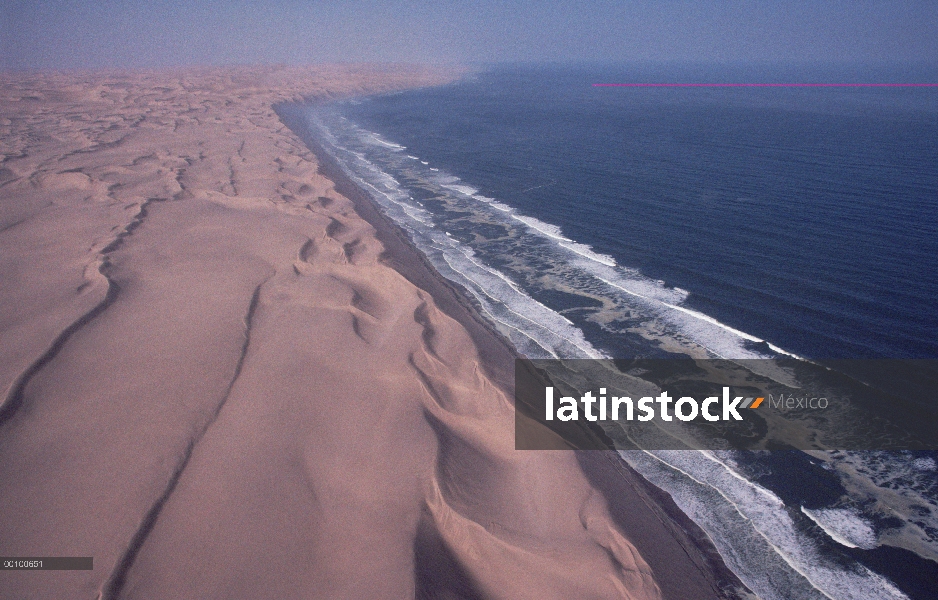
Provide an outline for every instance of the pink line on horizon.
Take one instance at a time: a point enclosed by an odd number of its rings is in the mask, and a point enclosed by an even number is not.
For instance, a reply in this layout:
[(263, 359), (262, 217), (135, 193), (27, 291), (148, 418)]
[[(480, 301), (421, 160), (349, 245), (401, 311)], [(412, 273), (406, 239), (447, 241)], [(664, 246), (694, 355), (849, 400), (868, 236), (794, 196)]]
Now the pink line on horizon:
[(592, 87), (938, 87), (938, 83), (593, 83)]

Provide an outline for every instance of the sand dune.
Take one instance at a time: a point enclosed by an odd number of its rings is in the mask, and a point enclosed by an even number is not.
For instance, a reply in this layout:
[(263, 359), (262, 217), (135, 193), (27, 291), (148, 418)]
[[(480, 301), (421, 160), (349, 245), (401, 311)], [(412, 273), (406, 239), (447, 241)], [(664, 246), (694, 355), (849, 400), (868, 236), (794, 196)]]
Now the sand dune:
[[(698, 598), (718, 596), (719, 576), (706, 572), (713, 560), (680, 558), (679, 575), (665, 581), (637, 548), (574, 452), (515, 452), (510, 386), (511, 351), (481, 325), (378, 216), (321, 172), (319, 161), (272, 110), (277, 102), (391, 90), (446, 81), (453, 72), (365, 67), (211, 69), (139, 74), (4, 75), (0, 103), (0, 388), (5, 389), (0, 419), (0, 556), (94, 556), (94, 571), (0, 572), (0, 596), (19, 598), (474, 598), (654, 598), (692, 589)], [(635, 513), (661, 519), (644, 532), (660, 565), (697, 549), (681, 526), (638, 505)]]

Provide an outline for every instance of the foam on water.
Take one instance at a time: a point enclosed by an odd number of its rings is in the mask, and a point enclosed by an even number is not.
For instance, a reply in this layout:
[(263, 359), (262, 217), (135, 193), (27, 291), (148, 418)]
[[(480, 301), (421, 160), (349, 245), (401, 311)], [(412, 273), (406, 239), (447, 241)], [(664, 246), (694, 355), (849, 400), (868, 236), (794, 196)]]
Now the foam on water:
[[(393, 176), (383, 171), (367, 159), (365, 154), (342, 147), (331, 133), (322, 137), (346, 174), (371, 195), (392, 219), (409, 233), (414, 243), (425, 254), (440, 273), (461, 285), (471, 293), (486, 316), (526, 355), (541, 358), (568, 356), (587, 358), (599, 358), (605, 356), (588, 342), (580, 331), (567, 319), (525, 293), (505, 275), (479, 261), (472, 249), (461, 244), (446, 232), (435, 227), (430, 213), (418, 205)], [(309, 123), (318, 132), (329, 132), (328, 128), (312, 114)], [(367, 133), (358, 138), (369, 138)]]
[(378, 134), (370, 133), (361, 137), (367, 143), (373, 144), (385, 147), (397, 152), (404, 150), (405, 146), (383, 140)]
[(812, 451), (811, 455), (823, 461), (825, 467), (838, 473), (854, 505), (852, 509), (866, 521), (893, 522), (891, 526), (874, 532), (877, 544), (886, 544), (903, 548), (938, 562), (938, 483), (935, 478), (936, 463), (933, 456), (915, 457), (913, 453), (875, 452), (828, 452)]
[[(470, 186), (453, 183), (442, 183), (442, 187), (452, 190), (467, 196), (471, 197), (478, 193), (479, 190)], [(459, 178), (448, 177), (443, 180), (446, 181), (459, 181)]]
[(857, 511), (849, 509), (808, 509), (802, 506), (800, 510), (820, 527), (835, 541), (850, 548), (874, 549), (878, 544), (875, 533), (869, 521), (861, 517)]
[(434, 179), (444, 188), (484, 203), (526, 226), (532, 232), (556, 243), (558, 247), (563, 248), (596, 264), (591, 264), (581, 261), (571, 261), (578, 268), (618, 291), (645, 301), (644, 306), (653, 312), (653, 316), (669, 323), (691, 341), (704, 348), (716, 357), (751, 358), (764, 358), (774, 356), (749, 348), (746, 342), (763, 345), (777, 355), (798, 356), (764, 340), (729, 326), (708, 315), (679, 305), (688, 297), (688, 291), (677, 288), (668, 288), (664, 282), (654, 281), (626, 268), (619, 268), (613, 257), (595, 252), (589, 245), (580, 243), (566, 236), (560, 227), (520, 213), (513, 208), (492, 198), (480, 195), (479, 190), (464, 183), (456, 176), (446, 175)]
[(748, 480), (734, 470), (731, 458), (715, 452), (661, 451), (619, 451), (623, 458), (653, 484), (667, 490), (681, 509), (707, 533), (731, 569), (758, 595), (765, 600), (815, 598), (862, 599), (905, 598), (904, 594), (883, 577), (859, 565), (854, 569), (846, 569), (819, 552), (810, 537), (797, 527), (783, 502), (772, 492)]

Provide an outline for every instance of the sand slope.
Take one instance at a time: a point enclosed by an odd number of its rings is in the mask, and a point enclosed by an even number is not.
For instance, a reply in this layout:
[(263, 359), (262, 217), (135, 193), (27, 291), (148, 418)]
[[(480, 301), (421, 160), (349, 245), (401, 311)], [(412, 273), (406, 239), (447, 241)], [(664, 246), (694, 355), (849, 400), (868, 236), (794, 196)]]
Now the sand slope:
[[(25, 598), (460, 598), (656, 598), (661, 594), (654, 573), (608, 512), (606, 500), (586, 478), (573, 452), (518, 452), (513, 449), (514, 418), (505, 383), (484, 366), (477, 333), (445, 313), (431, 294), (404, 277), (369, 223), (320, 171), (315, 157), (280, 121), (271, 108), (277, 101), (395, 89), (444, 81), (453, 73), (403, 68), (325, 67), (214, 69), (179, 73), (3, 76), (0, 121), (0, 390), (0, 556), (94, 556), (94, 572), (0, 572), (0, 597)], [(710, 581), (702, 578), (705, 595), (715, 594)]]

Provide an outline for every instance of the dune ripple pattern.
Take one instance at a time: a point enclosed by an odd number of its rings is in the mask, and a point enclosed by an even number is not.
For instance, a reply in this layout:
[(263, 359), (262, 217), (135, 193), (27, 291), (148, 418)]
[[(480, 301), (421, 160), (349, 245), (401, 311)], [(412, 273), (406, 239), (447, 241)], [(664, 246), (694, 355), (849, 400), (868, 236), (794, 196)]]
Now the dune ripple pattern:
[(94, 556), (94, 571), (0, 572), (0, 597), (28, 598), (659, 598), (662, 592), (652, 568), (610, 515), (606, 499), (590, 482), (573, 452), (515, 452), (514, 418), (505, 371), (486, 367), (494, 352), (510, 359), (512, 353), (496, 341), (480, 346), (469, 317), (458, 320), (429, 292), (401, 273), (375, 229), (321, 171), (316, 156), (277, 118), (275, 104), (379, 92), (447, 82), (455, 73), (428, 68), (349, 67), (229, 68), (126, 74), (3, 74), (0, 89), (0, 505), (0, 556)]

